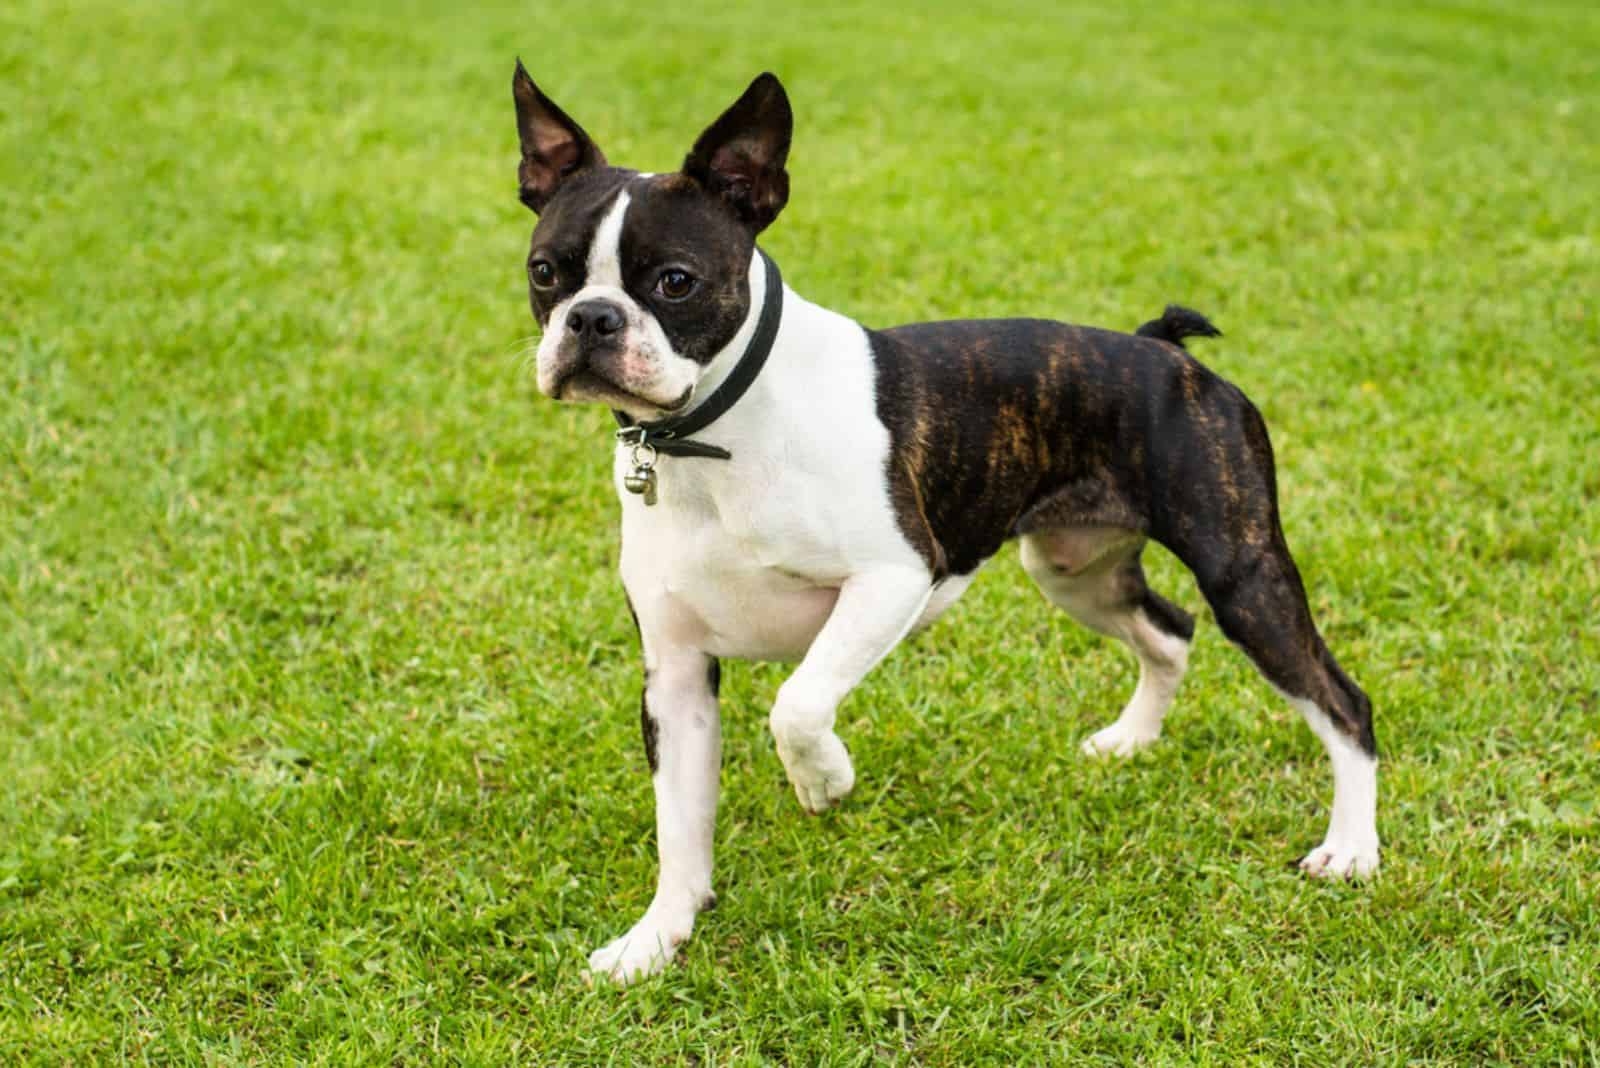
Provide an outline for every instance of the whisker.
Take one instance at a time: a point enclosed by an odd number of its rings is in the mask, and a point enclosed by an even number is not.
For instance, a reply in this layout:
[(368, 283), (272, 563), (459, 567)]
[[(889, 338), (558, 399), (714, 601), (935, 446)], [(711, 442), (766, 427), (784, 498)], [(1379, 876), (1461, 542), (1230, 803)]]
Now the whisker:
[(535, 362), (538, 346), (543, 336), (536, 334), (516, 339), (507, 346), (504, 356), (513, 373), (521, 375), (526, 373)]
[(538, 333), (517, 338), (507, 343), (504, 353), (507, 357), (524, 355), (530, 345), (536, 347), (541, 338)]

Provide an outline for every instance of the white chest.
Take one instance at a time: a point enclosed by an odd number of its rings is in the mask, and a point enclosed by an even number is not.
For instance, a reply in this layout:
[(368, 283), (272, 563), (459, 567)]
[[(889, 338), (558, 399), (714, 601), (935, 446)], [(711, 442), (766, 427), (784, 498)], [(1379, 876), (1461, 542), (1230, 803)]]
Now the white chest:
[(649, 602), (649, 613), (677, 639), (718, 656), (785, 661), (802, 656), (831, 611), (839, 586), (849, 574), (847, 536), (826, 501), (825, 487), (792, 472), (786, 476), (759, 470), (717, 471), (720, 488), (759, 487), (759, 492), (707, 492), (707, 486), (673, 476), (684, 472), (678, 465), (727, 462), (669, 459), (662, 464), (662, 504), (651, 508), (636, 500), (624, 500), (623, 575), (631, 597)]
[(741, 401), (695, 438), (728, 449), (733, 459), (663, 456), (657, 465), (658, 503), (652, 506), (622, 489), (629, 458), (619, 451), (614, 475), (623, 507), (622, 575), (644, 632), (647, 659), (652, 641), (686, 645), (722, 657), (787, 660), (802, 657), (833, 609), (841, 585), (859, 571), (893, 561), (919, 562), (898, 525), (888, 493), (889, 436), (876, 414), (873, 366), (865, 334), (858, 325), (787, 294), (783, 329), (764, 370)]

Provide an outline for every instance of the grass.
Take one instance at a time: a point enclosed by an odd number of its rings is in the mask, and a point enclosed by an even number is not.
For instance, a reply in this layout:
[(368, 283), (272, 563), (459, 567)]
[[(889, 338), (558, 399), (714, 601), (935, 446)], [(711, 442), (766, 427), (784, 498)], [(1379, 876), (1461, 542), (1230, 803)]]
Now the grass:
[[(1600, 637), (1600, 429), (1598, 16), (1591, 5), (988, 5), (632, 10), (623, 5), (305, 5), (19, 0), (0, 17), (0, 1062), (239, 1063), (1594, 1063), (1600, 1060)], [(1132, 661), (1047, 608), (1006, 552), (948, 619), (883, 664), (841, 714), (861, 785), (837, 814), (801, 816), (763, 726), (782, 666), (728, 665), (717, 909), (666, 976), (623, 992), (587, 984), (582, 958), (637, 917), (655, 876), (649, 786), (637, 733), (635, 644), (619, 590), (605, 414), (542, 402), (516, 364), (530, 330), (521, 260), (532, 219), (516, 202), (509, 74), (516, 53), (619, 161), (661, 170), (761, 68), (784, 76), (799, 113), (790, 208), (764, 241), (799, 292), (872, 323), (1027, 312), (1129, 329), (1175, 299), (1204, 310), (1228, 333), (1200, 355), (1257, 399), (1275, 433), (1286, 526), (1330, 642), (1378, 707), (1385, 870), (1366, 888), (1303, 881), (1287, 865), (1321, 838), (1330, 786), (1319, 746), (1206, 620), (1165, 742), (1125, 766), (1085, 762), (1074, 747), (1131, 692)], [(1173, 560), (1157, 556), (1154, 583), (1194, 611), (1202, 602)]]

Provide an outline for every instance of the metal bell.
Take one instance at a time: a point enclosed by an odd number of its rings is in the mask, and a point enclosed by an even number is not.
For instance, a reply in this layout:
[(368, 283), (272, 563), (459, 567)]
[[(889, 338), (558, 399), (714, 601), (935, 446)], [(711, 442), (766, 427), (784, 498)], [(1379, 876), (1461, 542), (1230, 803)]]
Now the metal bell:
[(657, 498), (657, 478), (652, 466), (648, 464), (639, 464), (623, 476), (623, 487), (633, 494), (643, 494), (645, 505), (655, 505)]

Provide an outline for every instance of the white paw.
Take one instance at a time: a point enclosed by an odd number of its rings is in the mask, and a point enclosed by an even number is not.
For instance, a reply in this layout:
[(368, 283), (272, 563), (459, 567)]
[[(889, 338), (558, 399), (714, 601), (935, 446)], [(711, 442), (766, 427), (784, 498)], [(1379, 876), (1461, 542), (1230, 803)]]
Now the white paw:
[(831, 807), (851, 792), (855, 781), (853, 766), (845, 746), (834, 733), (829, 732), (818, 740), (798, 750), (780, 744), (779, 753), (801, 806), (808, 812), (817, 814)]
[(1327, 840), (1304, 857), (1299, 864), (1300, 870), (1313, 877), (1351, 879), (1359, 879), (1373, 876), (1379, 868), (1379, 845), (1375, 838), (1368, 842)]
[(670, 926), (656, 922), (647, 914), (627, 933), (595, 951), (588, 958), (589, 967), (595, 973), (606, 976), (617, 983), (625, 984), (660, 973), (689, 935), (693, 923)]
[(1151, 745), (1159, 739), (1160, 733), (1159, 725), (1153, 730), (1125, 725), (1120, 720), (1094, 734), (1083, 742), (1081, 748), (1083, 753), (1090, 756), (1106, 756), (1127, 757)]

